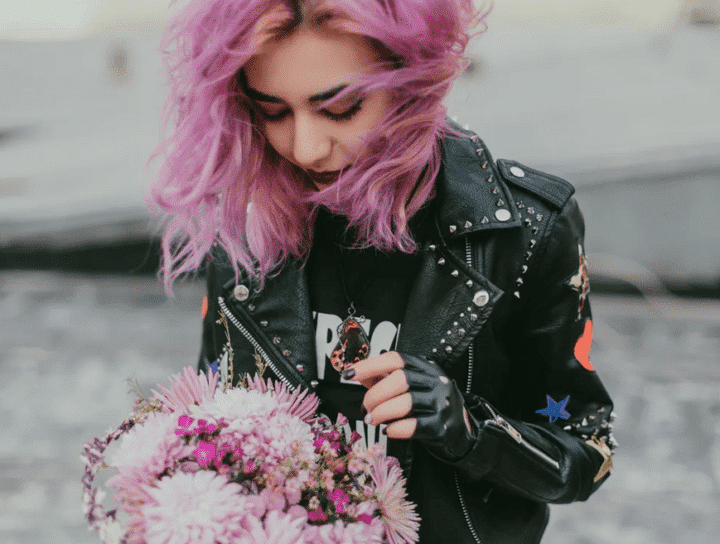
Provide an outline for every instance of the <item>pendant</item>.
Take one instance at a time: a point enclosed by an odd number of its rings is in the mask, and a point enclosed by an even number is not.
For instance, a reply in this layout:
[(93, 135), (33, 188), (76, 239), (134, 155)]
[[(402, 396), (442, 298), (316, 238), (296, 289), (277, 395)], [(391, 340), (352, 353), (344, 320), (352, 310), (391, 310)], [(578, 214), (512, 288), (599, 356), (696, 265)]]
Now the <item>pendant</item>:
[(354, 318), (351, 313), (343, 322), (337, 330), (339, 340), (330, 357), (331, 363), (333, 367), (337, 372), (341, 373), (350, 366), (369, 357), (370, 343), (364, 330), (360, 324), (365, 321), (365, 317)]

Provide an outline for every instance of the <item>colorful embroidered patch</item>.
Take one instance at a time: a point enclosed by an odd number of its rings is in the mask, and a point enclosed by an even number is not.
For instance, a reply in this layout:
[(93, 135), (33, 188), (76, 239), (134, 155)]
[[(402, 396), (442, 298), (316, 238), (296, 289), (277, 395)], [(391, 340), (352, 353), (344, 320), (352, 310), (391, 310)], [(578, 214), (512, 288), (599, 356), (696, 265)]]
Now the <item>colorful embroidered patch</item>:
[(566, 406), (569, 400), (569, 394), (564, 400), (557, 402), (548, 395), (546, 395), (548, 406), (535, 412), (548, 416), (550, 423), (554, 423), (558, 418), (567, 419), (571, 416), (565, 409)]
[(578, 272), (571, 277), (568, 284), (572, 289), (579, 293), (578, 321), (581, 317), (582, 312), (585, 306), (585, 301), (590, 290), (589, 279), (587, 269), (587, 260), (584, 254), (582, 246), (578, 244), (579, 260), (579, 265)]
[(205, 320), (208, 310), (209, 304), (207, 295), (203, 297), (201, 310), (202, 320)]
[(578, 339), (574, 348), (574, 356), (585, 369), (589, 371), (595, 371), (594, 367), (590, 361), (589, 356), (592, 342), (593, 328), (593, 324), (591, 319), (587, 319), (584, 328), (582, 335)]

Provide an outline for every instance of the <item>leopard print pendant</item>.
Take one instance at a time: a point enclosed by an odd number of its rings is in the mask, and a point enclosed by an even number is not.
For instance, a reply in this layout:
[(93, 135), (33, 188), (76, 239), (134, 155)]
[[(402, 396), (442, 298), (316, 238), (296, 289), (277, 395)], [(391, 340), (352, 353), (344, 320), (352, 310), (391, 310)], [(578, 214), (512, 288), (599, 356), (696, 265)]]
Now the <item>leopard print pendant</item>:
[(351, 313), (343, 322), (337, 330), (339, 340), (330, 357), (331, 363), (333, 367), (337, 372), (342, 373), (347, 367), (367, 358), (370, 350), (370, 342), (364, 330), (359, 323), (366, 321), (364, 317), (355, 318)]

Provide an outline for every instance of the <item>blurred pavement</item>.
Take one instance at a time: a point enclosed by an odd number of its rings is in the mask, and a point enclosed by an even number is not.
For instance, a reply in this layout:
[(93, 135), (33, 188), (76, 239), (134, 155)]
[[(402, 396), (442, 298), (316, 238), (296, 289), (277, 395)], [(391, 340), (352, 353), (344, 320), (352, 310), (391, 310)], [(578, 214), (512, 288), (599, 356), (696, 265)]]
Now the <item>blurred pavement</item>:
[[(169, 303), (155, 278), (4, 272), (0, 274), (0, 419), (4, 425), (0, 441), (0, 540), (4, 544), (91, 544), (99, 540), (85, 528), (81, 507), (81, 444), (115, 426), (130, 413), (132, 402), (125, 379), (134, 376), (146, 392), (186, 366), (195, 364), (200, 342), (202, 282), (189, 282), (176, 289), (177, 301)], [(591, 297), (596, 330), (592, 362), (616, 403), (616, 437), (621, 445), (614, 458), (615, 473), (587, 502), (553, 506), (550, 524), (543, 542), (550, 544), (717, 544), (720, 531), (720, 308), (716, 302), (656, 298), (650, 304), (642, 299), (596, 294)]]

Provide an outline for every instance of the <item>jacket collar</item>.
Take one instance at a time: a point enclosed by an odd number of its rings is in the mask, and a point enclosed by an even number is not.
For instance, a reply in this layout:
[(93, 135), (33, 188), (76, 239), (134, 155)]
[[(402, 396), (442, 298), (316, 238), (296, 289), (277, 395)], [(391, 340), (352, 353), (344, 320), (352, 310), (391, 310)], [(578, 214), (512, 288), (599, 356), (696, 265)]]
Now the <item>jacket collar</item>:
[[(469, 240), (463, 245), (460, 239), (478, 231), (518, 227), (520, 223), (519, 213), (507, 187), (499, 176), (489, 153), (476, 135), (471, 139), (458, 140), (447, 138), (442, 141), (442, 162), (437, 181), (438, 199), (428, 244), (422, 248), (422, 262), (408, 301), (404, 318), (400, 326), (397, 351), (426, 357), (438, 363), (448, 373), (475, 338), (504, 292), (465, 262), (471, 248)], [(280, 274), (267, 280), (264, 290), (241, 302), (231, 297), (236, 282), (231, 278), (223, 284), (226, 297), (246, 321), (250, 320), (253, 334), (286, 376), (295, 384), (307, 387), (317, 378), (314, 323), (310, 301), (307, 268), (291, 256)], [(249, 285), (246, 274), (241, 270), (240, 282)], [(463, 132), (455, 123), (452, 127)]]
[(450, 127), (470, 137), (465, 139), (444, 138), (441, 142), (442, 150), (442, 162), (437, 181), (437, 187), (439, 199), (438, 220), (442, 235), (449, 240), (483, 230), (518, 227), (521, 223), (519, 212), (508, 188), (499, 174), (490, 153), (482, 141), (473, 133), (463, 129), (453, 121), (449, 120)]

